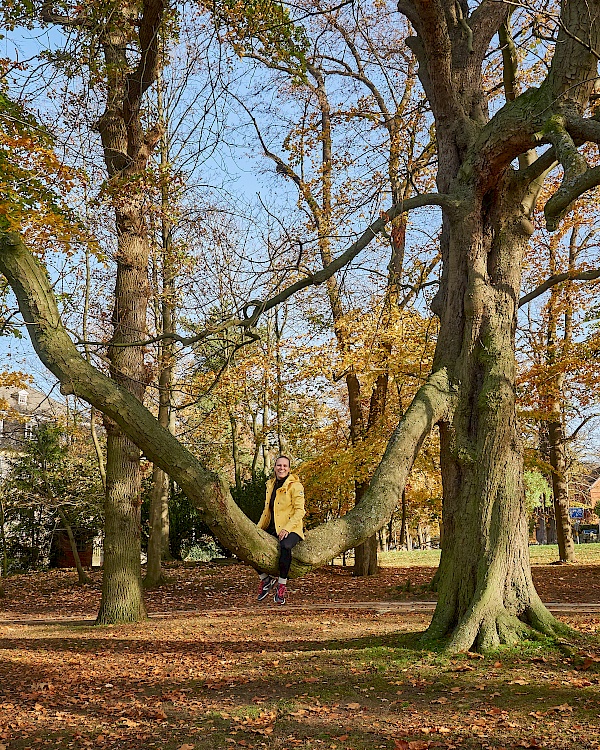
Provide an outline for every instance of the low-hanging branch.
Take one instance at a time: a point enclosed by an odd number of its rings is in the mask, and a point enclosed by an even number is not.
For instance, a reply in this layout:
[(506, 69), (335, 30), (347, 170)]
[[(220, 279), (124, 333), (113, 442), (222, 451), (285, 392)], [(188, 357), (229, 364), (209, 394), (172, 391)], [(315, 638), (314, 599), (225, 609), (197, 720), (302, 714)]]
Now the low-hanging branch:
[[(260, 569), (276, 573), (279, 550), (274, 539), (254, 525), (235, 503), (226, 484), (217, 474), (206, 469), (154, 416), (139, 400), (89, 363), (78, 351), (63, 325), (46, 271), (33, 256), (16, 232), (0, 232), (0, 273), (5, 276), (16, 297), (34, 347), (43, 364), (59, 379), (62, 392), (75, 394), (108, 416), (135, 443), (148, 459), (169, 474), (193, 503), (218, 540), (241, 559)], [(432, 373), (417, 393), (392, 436), (382, 460), (362, 501), (344, 516), (307, 532), (306, 539), (296, 547), (291, 575), (299, 575), (323, 564), (343, 551), (356, 546), (371, 536), (386, 523), (396, 506), (411, 468), (424, 440), (436, 423), (447, 418), (453, 407), (454, 397), (447, 370), (441, 369)]]

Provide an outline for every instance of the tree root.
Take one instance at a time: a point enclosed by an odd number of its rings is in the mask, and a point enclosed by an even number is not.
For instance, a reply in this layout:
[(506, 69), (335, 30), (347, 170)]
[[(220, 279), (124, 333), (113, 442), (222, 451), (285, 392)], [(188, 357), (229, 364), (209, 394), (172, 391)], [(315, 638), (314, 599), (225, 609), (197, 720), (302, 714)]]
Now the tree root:
[(449, 636), (446, 650), (452, 653), (471, 651), (485, 652), (494, 650), (502, 646), (512, 646), (524, 640), (531, 640), (546, 636), (557, 640), (573, 632), (570, 628), (559, 621), (547, 610), (540, 600), (531, 603), (520, 616), (512, 613), (503, 606), (473, 607), (451, 631), (444, 634), (430, 627), (423, 637), (424, 643), (430, 643)]

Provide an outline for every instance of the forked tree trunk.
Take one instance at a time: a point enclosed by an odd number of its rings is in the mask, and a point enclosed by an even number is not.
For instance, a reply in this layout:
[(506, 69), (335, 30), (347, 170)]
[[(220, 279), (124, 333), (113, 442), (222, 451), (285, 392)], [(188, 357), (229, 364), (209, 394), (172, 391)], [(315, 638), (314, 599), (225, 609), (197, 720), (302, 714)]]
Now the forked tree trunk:
[[(553, 232), (572, 202), (598, 182), (575, 142), (598, 139), (597, 133), (581, 136), (579, 128), (597, 75), (597, 53), (600, 37), (598, 0), (562, 0), (559, 30), (549, 73), (541, 85), (518, 94), (514, 61), (504, 44), (503, 67), (506, 104), (491, 115), (484, 71), (495, 34), (509, 38), (510, 3), (431, 2), (427, 0), (399, 0), (398, 8), (410, 21), (417, 35), (407, 41), (419, 61), (418, 73), (435, 118), (438, 157), (437, 190), (458, 200), (443, 207), (441, 235), (442, 277), (432, 308), (441, 320), (434, 369), (446, 368), (455, 392), (451, 414), (440, 423), (444, 540), (438, 577), (438, 603), (426, 637), (450, 637), (450, 649), (487, 648), (518, 640), (529, 625), (545, 633), (555, 633), (562, 627), (541, 603), (532, 583), (528, 554), (528, 534), (522, 482), (522, 459), (515, 414), (515, 333), (520, 287), (520, 267), (526, 242), (533, 231), (531, 218), (544, 178), (556, 158), (565, 170), (562, 185), (544, 205), (547, 229)], [(539, 158), (534, 149), (542, 143), (551, 147)]]

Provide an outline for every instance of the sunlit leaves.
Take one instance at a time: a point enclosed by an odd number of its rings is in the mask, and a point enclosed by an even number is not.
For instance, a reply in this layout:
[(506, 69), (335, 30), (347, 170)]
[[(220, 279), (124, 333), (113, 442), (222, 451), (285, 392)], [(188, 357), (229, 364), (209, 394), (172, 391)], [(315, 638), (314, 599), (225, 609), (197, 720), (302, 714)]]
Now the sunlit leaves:
[(81, 232), (71, 208), (67, 204), (66, 198), (76, 185), (77, 174), (60, 162), (54, 150), (52, 135), (25, 108), (10, 99), (5, 91), (0, 91), (0, 228), (5, 231), (18, 231), (24, 234), (32, 246), (39, 252), (58, 243), (68, 245), (75, 235)]
[(257, 53), (273, 62), (284, 62), (295, 70), (299, 79), (303, 78), (306, 64), (305, 56), (309, 46), (309, 41), (302, 26), (294, 21), (284, 3), (273, 0), (204, 0), (202, 4), (213, 16), (216, 24), (223, 33), (225, 39), (230, 42), (240, 56)]

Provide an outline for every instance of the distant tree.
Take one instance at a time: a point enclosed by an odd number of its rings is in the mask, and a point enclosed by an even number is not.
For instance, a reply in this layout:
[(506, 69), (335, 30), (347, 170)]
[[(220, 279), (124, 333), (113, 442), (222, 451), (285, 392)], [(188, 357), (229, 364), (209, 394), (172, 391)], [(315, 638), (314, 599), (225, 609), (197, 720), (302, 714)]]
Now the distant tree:
[(6, 536), (13, 538), (12, 547), (21, 551), (20, 556), (24, 564), (36, 567), (47, 557), (52, 536), (59, 522), (67, 533), (78, 573), (80, 583), (88, 583), (89, 579), (81, 564), (76, 543), (74, 528), (83, 526), (96, 531), (101, 524), (101, 511), (103, 500), (103, 488), (98, 476), (93, 469), (93, 458), (78, 440), (64, 432), (60, 427), (44, 424), (35, 431), (31, 439), (24, 443), (22, 453), (12, 463), (3, 490), (8, 495), (5, 512), (12, 524)]

